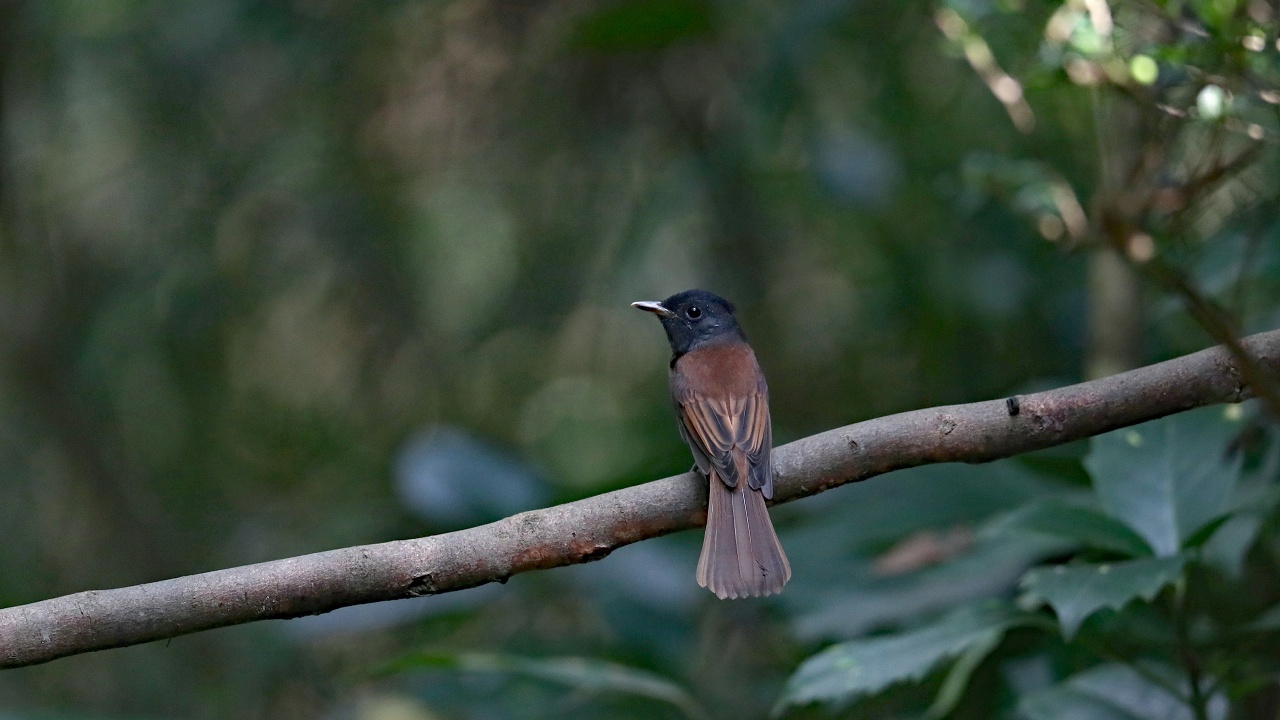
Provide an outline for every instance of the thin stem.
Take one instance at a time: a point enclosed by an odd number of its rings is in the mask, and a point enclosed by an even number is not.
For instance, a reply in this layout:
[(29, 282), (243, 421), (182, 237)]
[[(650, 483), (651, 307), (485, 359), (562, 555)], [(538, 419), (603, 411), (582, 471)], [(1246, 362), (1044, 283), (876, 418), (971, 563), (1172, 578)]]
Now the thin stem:
[(1237, 323), (1213, 301), (1205, 296), (1182, 274), (1156, 258), (1138, 266), (1164, 288), (1181, 297), (1190, 314), (1210, 337), (1227, 348), (1236, 361), (1239, 372), (1248, 388), (1266, 404), (1273, 418), (1280, 418), (1280, 394), (1274, 374), (1267, 371), (1241, 343)]
[(1186, 673), (1189, 686), (1189, 704), (1196, 720), (1208, 720), (1207, 697), (1203, 690), (1201, 665), (1191, 645), (1186, 608), (1185, 585), (1185, 573), (1182, 579), (1177, 585), (1172, 602), (1172, 617), (1176, 635), (1177, 653)]

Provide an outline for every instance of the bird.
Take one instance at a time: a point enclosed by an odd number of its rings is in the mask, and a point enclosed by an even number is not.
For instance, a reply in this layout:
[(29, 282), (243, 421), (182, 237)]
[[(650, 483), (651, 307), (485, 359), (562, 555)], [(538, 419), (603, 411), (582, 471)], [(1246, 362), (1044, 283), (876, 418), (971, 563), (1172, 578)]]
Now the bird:
[(669, 386), (681, 436), (691, 449), (697, 470), (708, 482), (707, 522), (696, 577), (698, 583), (723, 599), (770, 595), (780, 592), (791, 576), (791, 568), (769, 518), (766, 501), (772, 499), (774, 489), (771, 462), (772, 433), (766, 379), (737, 319), (732, 303), (708, 291), (694, 289), (675, 294), (662, 301), (637, 301), (631, 306), (659, 317), (673, 353), (669, 365)]

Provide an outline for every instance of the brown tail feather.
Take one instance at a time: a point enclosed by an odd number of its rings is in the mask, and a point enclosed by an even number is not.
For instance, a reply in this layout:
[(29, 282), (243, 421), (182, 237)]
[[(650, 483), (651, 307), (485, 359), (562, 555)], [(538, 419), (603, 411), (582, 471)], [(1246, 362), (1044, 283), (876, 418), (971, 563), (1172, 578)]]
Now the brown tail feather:
[(780, 591), (791, 576), (791, 569), (770, 521), (763, 496), (760, 491), (750, 489), (745, 481), (740, 481), (736, 488), (729, 488), (712, 472), (710, 479), (707, 525), (697, 575), (698, 584), (709, 589), (722, 599), (775, 594)]

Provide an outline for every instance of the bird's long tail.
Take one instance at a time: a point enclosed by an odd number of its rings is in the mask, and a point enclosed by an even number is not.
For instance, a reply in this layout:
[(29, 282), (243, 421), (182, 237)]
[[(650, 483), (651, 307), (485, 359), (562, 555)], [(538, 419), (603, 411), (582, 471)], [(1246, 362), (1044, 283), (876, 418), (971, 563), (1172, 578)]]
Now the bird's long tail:
[(771, 523), (762, 492), (749, 488), (744, 472), (736, 487), (730, 488), (712, 471), (709, 478), (710, 484), (706, 530), (697, 572), (697, 581), (722, 599), (767, 595), (779, 592), (791, 576), (791, 568)]

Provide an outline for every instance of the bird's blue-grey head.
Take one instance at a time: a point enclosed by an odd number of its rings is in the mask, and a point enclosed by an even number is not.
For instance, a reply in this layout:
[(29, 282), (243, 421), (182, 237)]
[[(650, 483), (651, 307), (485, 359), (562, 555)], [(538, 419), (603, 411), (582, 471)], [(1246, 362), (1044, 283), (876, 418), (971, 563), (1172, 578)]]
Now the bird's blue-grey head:
[(646, 301), (632, 303), (633, 307), (653, 313), (659, 317), (665, 330), (675, 358), (697, 348), (709, 345), (734, 342), (745, 342), (745, 337), (734, 315), (734, 307), (730, 302), (710, 292), (694, 289), (675, 294), (660, 302)]

